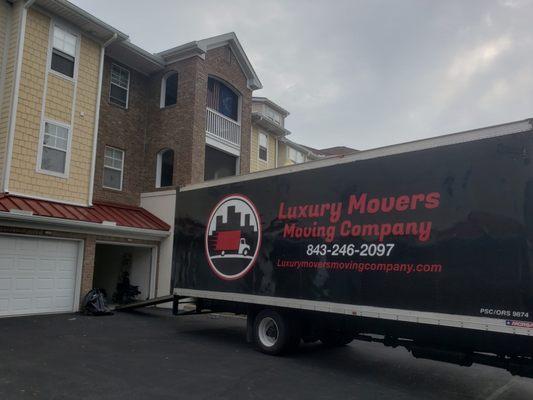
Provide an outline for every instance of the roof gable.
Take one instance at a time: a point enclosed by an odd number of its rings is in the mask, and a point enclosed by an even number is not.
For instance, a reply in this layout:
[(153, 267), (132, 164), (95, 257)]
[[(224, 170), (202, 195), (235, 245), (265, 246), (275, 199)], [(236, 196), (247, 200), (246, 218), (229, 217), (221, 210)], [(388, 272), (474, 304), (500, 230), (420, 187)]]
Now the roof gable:
[(160, 57), (168, 63), (177, 61), (186, 58), (194, 56), (204, 57), (208, 50), (224, 46), (229, 46), (238, 62), (247, 79), (247, 85), (252, 90), (262, 89), (262, 85), (246, 54), (234, 32), (224, 34), (187, 43), (156, 54), (156, 56)]

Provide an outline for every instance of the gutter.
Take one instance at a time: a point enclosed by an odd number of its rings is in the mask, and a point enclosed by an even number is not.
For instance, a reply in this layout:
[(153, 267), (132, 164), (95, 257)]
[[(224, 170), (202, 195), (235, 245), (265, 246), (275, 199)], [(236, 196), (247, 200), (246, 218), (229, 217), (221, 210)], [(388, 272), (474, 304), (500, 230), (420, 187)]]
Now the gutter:
[(310, 155), (312, 155), (319, 158), (323, 158), (318, 155), (312, 152), (311, 150), (304, 146), (294, 142), (290, 140), (285, 137), (284, 137), (280, 139), (289, 146), (293, 147), (309, 156)]
[(96, 158), (97, 152), (97, 143), (99, 127), (99, 116), (100, 112), (101, 96), (103, 80), (103, 71), (105, 51), (106, 47), (107, 47), (118, 38), (118, 34), (115, 32), (108, 40), (101, 45), (99, 70), (98, 83), (95, 116), (93, 135), (93, 152), (91, 162), (91, 166), (89, 183), (88, 204), (90, 206), (92, 205), (94, 185), (95, 169)]
[(0, 212), (0, 220), (2, 220), (2, 225), (10, 225), (3, 222), (10, 222), (14, 225), (35, 229), (58, 229), (85, 234), (90, 233), (114, 236), (128, 237), (138, 239), (145, 239), (162, 240), (170, 235), (170, 231), (166, 231), (140, 228), (119, 226), (108, 224), (103, 224), (81, 221), (68, 220), (52, 217), (48, 217), (16, 212)]
[(263, 128), (269, 130), (278, 135), (284, 137), (291, 134), (291, 132), (285, 128), (272, 122), (269, 118), (265, 117), (260, 113), (256, 112), (252, 112), (252, 121), (260, 125), (263, 124)]
[(131, 41), (127, 40), (120, 43), (144, 59), (154, 64), (159, 68), (163, 69), (165, 66), (165, 62), (163, 58), (156, 54), (149, 53), (149, 52), (132, 43)]
[[(109, 31), (118, 36), (121, 40), (125, 40), (129, 38), (129, 36), (106, 23), (79, 7), (69, 1), (65, 0), (54, 0), (54, 1), (68, 10), (74, 13), (79, 15), (86, 20), (99, 26)], [(35, 0), (29, 0), (32, 2)]]

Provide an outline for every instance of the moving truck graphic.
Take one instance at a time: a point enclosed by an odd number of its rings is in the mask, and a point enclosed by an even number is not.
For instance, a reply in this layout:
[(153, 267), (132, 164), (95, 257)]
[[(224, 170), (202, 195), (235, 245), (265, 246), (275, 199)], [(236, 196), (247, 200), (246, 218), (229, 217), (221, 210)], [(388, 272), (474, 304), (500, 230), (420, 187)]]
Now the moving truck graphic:
[(229, 231), (220, 231), (216, 233), (215, 250), (223, 256), (230, 252), (234, 252), (237, 254), (247, 256), (250, 250), (250, 246), (246, 242), (245, 238), (240, 236), (242, 235), (241, 230), (233, 230)]
[(533, 119), (360, 152), (350, 155), (180, 187), (177, 191), (173, 262), (174, 311), (181, 299), (197, 304), (195, 312), (230, 312), (247, 315), (247, 338), (266, 354), (279, 354), (300, 344), (319, 341), (328, 346), (340, 346), (355, 340), (378, 342), (391, 347), (403, 346), (415, 356), (467, 366), (477, 363), (508, 369), (512, 374), (533, 377)]

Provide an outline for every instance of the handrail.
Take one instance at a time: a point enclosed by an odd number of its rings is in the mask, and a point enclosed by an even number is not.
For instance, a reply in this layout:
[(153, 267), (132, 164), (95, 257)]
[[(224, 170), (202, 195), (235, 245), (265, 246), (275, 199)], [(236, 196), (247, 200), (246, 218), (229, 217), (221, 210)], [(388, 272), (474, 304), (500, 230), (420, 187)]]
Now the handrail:
[(207, 132), (228, 142), (240, 148), (241, 138), (241, 125), (235, 121), (208, 107), (206, 108), (206, 132)]

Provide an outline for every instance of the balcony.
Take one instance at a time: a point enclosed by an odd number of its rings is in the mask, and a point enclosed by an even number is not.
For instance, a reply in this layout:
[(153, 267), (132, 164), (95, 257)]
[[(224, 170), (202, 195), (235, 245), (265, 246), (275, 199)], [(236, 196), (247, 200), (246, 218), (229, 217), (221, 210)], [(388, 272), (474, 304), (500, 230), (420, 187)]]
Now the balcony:
[(239, 123), (208, 107), (206, 109), (206, 141), (208, 144), (213, 145), (234, 154), (239, 155), (241, 143), (241, 127)]

